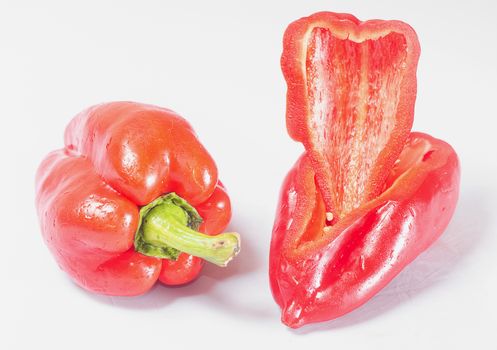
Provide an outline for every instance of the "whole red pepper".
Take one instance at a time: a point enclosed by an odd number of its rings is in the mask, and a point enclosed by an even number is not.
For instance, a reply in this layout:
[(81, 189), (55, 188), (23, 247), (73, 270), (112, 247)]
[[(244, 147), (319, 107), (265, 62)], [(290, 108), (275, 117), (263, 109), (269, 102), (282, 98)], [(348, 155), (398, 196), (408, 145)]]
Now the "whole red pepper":
[(288, 174), (283, 184), (272, 237), (270, 255), (270, 279), (273, 296), (282, 310), (282, 322), (294, 328), (310, 323), (330, 320), (349, 312), (366, 302), (441, 235), (455, 210), (459, 185), (459, 162), (454, 150), (446, 143), (421, 133), (410, 133), (413, 118), (416, 93), (416, 68), (420, 50), (415, 32), (407, 24), (397, 21), (374, 21), (361, 22), (351, 15), (322, 12), (291, 23), (285, 34), (282, 61), (282, 69), (288, 85), (287, 100), (287, 128), (292, 138), (303, 143), (306, 150)]
[(215, 163), (202, 145), (187, 121), (168, 109), (131, 102), (114, 102), (94, 106), (77, 115), (65, 130), (65, 148), (50, 153), (39, 167), (36, 177), (36, 204), (44, 239), (62, 269), (68, 273), (77, 284), (90, 291), (112, 295), (137, 295), (148, 291), (159, 279), (163, 284), (174, 285), (190, 282), (200, 273), (204, 259), (223, 267), (239, 252), (239, 236), (235, 233), (220, 233), (226, 228), (231, 216), (230, 200), (218, 177)]

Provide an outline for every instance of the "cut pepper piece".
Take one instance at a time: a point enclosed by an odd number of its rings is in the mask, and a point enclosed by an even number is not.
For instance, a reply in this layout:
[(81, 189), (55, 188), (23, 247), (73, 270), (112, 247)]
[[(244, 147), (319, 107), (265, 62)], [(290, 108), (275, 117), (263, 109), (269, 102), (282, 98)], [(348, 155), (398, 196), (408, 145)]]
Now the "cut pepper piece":
[(371, 298), (442, 234), (454, 212), (459, 192), (459, 163), (455, 151), (447, 143), (422, 133), (410, 133), (413, 118), (416, 93), (416, 72), (419, 50), (416, 34), (407, 24), (396, 21), (361, 21), (348, 14), (318, 13), (290, 24), (285, 34), (282, 69), (287, 82), (287, 128), (291, 137), (304, 144), (306, 151), (289, 172), (283, 184), (272, 236), (270, 255), (270, 283), (274, 298), (282, 310), (282, 322), (294, 328), (310, 323), (330, 320), (350, 312)]
[(335, 222), (366, 201), (370, 200), (380, 193), (389, 170), (399, 155), (412, 127), (416, 90), (416, 70), (419, 53), (419, 46), (415, 32), (407, 24), (397, 21), (373, 21), (361, 22), (352, 16), (325, 12), (316, 14), (292, 23), (285, 33), (282, 60), (282, 69), (288, 83), (287, 106), (287, 125), (289, 133), (294, 139), (303, 143), (316, 171), (316, 178), (326, 204), (329, 221)]

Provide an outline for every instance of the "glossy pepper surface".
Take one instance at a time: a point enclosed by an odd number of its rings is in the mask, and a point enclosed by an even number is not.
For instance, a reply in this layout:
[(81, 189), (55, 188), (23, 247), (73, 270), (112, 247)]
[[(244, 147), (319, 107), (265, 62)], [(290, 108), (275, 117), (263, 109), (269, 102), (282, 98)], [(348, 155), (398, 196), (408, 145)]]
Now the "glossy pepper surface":
[(459, 165), (457, 155), (447, 143), (422, 133), (411, 133), (416, 93), (416, 70), (419, 54), (419, 46), (415, 32), (407, 24), (397, 21), (360, 21), (351, 15), (322, 12), (292, 23), (285, 32), (282, 59), (282, 69), (288, 85), (287, 98), (287, 128), (291, 137), (303, 143), (306, 150), (288, 174), (283, 184), (272, 235), (270, 255), (270, 282), (273, 295), (282, 310), (282, 321), (294, 329), (305, 324), (330, 320), (350, 312), (371, 298), (442, 234), (454, 212), (458, 196), (459, 180)]
[(87, 290), (108, 295), (139, 295), (150, 289), (157, 280), (169, 285), (189, 283), (200, 273), (204, 259), (223, 267), (239, 252), (239, 236), (235, 233), (220, 233), (226, 228), (231, 216), (230, 200), (218, 177), (216, 165), (186, 120), (170, 110), (154, 106), (130, 102), (112, 102), (91, 107), (77, 115), (65, 129), (65, 148), (50, 153), (42, 162), (36, 176), (36, 202), (42, 233), (45, 241), (60, 267), (70, 275), (75, 282)]

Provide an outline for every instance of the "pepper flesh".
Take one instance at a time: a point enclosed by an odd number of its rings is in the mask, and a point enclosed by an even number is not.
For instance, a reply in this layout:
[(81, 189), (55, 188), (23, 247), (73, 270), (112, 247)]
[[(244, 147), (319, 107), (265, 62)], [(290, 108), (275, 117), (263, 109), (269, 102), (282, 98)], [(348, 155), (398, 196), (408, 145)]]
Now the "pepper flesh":
[(282, 69), (288, 84), (287, 101), (287, 127), (291, 137), (304, 144), (306, 151), (290, 171), (283, 184), (272, 237), (270, 255), (270, 282), (273, 295), (282, 310), (282, 321), (294, 329), (305, 324), (334, 319), (362, 305), (381, 289), (408, 264), (438, 238), (446, 227), (454, 211), (458, 196), (459, 164), (454, 150), (446, 143), (421, 133), (409, 133), (413, 118), (416, 89), (415, 73), (419, 54), (419, 46), (414, 31), (406, 24), (396, 21), (373, 21), (361, 22), (349, 14), (318, 13), (292, 23), (285, 32)]
[(317, 173), (317, 182), (323, 195), (328, 211), (337, 220), (380, 193), (387, 173), (399, 155), (412, 125), (416, 92), (416, 70), (419, 53), (419, 46), (415, 32), (407, 24), (397, 21), (371, 21), (361, 22), (351, 15), (322, 12), (299, 20), (289, 25), (284, 37), (284, 49), (281, 61), (283, 72), (288, 84), (287, 101), (287, 129), (292, 138), (303, 143)]
[(215, 163), (199, 141), (188, 123), (174, 112), (160, 107), (129, 102), (114, 102), (94, 106), (77, 115), (68, 125), (65, 135), (65, 148), (49, 154), (39, 167), (36, 178), (36, 203), (44, 239), (61, 268), (68, 273), (77, 284), (90, 291), (112, 295), (139, 295), (150, 289), (158, 279), (165, 284), (177, 285), (190, 282), (198, 276), (202, 267), (202, 259), (181, 252), (177, 261), (143, 255), (135, 250), (134, 243), (140, 220), (140, 208), (164, 194), (174, 192), (191, 205), (196, 207), (203, 220), (197, 230), (209, 235), (217, 235), (225, 229), (231, 217), (230, 201), (222, 184), (218, 181)]

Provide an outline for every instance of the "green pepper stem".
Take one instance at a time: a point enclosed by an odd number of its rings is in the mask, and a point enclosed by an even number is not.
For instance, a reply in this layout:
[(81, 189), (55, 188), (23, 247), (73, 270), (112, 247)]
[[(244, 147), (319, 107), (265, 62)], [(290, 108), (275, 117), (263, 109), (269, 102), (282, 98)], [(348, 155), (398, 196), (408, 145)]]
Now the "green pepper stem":
[(155, 206), (148, 208), (143, 217), (139, 232), (141, 241), (141, 245), (148, 247), (144, 254), (162, 257), (160, 254), (153, 254), (158, 249), (168, 249), (172, 248), (204, 259), (219, 266), (226, 266), (240, 250), (240, 236), (236, 233), (223, 233), (215, 236), (211, 236), (198, 232), (190, 227), (192, 219), (190, 218), (192, 207), (185, 209), (185, 201), (173, 194), (171, 194), (184, 201), (178, 204), (175, 197), (173, 201), (164, 201), (158, 202)]

